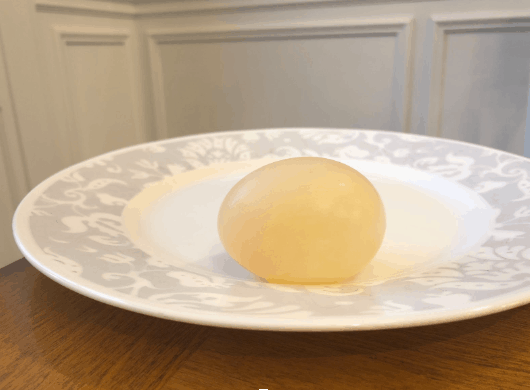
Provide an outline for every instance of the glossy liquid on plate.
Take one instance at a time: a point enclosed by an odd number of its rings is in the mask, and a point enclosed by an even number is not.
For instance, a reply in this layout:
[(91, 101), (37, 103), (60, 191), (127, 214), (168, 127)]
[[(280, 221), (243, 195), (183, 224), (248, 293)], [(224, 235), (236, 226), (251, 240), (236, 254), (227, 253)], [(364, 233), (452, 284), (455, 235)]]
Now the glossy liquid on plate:
[(378, 251), (382, 243), (386, 227), (385, 212), (380, 196), (367, 178), (349, 166), (329, 159), (309, 157), (302, 157), (278, 161), (260, 168), (246, 176), (231, 189), (222, 203), (218, 218), (218, 231), (223, 245), (232, 258), (248, 270), (272, 283), (314, 284), (327, 283), (337, 283), (352, 277), (365, 267)]

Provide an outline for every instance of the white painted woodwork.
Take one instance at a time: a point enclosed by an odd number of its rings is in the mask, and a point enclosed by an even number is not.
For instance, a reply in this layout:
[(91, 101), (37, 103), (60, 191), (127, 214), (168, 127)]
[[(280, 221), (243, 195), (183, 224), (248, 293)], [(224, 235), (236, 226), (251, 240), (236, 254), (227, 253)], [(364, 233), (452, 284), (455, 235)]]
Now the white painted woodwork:
[(526, 118), (525, 130), (524, 145), (524, 156), (526, 157), (530, 157), (530, 97), (528, 100), (528, 104), (526, 112), (527, 113)]
[[(282, 10), (291, 8), (328, 7), (328, 8), (341, 5), (356, 6), (370, 5), (368, 6), (402, 3), (417, 3), (423, 0), (192, 0), (73, 0), (33, 0), (39, 9), (54, 12), (68, 12), (90, 14), (127, 15), (133, 17), (160, 16), (175, 15), (188, 13), (229, 11), (256, 10), (260, 11), (266, 9)], [(445, 1), (447, 0), (431, 0), (431, 2)]]
[[(10, 189), (7, 171), (6, 157), (3, 148), (0, 148), (0, 268), (22, 257), (14, 241), (11, 228), (11, 222), (14, 211), (14, 201)], [(0, 109), (0, 132), (4, 131), (4, 127), (2, 111)]]
[(530, 79), (530, 2), (526, 0), (349, 0), (167, 0), (0, 0), (0, 202), (0, 241), (9, 241), (11, 213), (26, 191), (60, 169), (103, 152), (152, 139), (221, 130), (289, 126), (355, 127), (393, 130), (458, 139), (523, 154), (530, 138), (530, 125), (526, 125)]
[(19, 120), (15, 114), (13, 102), (13, 94), (7, 72), (5, 59), (3, 54), (2, 33), (0, 29), (0, 148), (3, 158), (2, 162), (6, 181), (6, 186), (9, 190), (10, 195), (14, 207), (25, 196), (29, 188), (26, 160), (23, 149), (21, 148), (20, 135), (18, 130)]
[(58, 78), (62, 93), (63, 114), (67, 128), (66, 132), (70, 148), (69, 159), (72, 164), (115, 149), (144, 141), (142, 110), (139, 94), (138, 77), (134, 70), (137, 59), (132, 52), (130, 43), (132, 32), (127, 29), (92, 27), (79, 27), (56, 25), (52, 27), (55, 35), (55, 48), (57, 61), (56, 68), (63, 75)]
[(433, 72), (430, 103), (430, 127), (429, 134), (471, 142), (513, 152), (522, 155), (524, 151), (524, 138), (530, 74), (530, 12), (481, 12), (477, 13), (433, 15), (434, 43)]
[(93, 0), (94, 1), (82, 0), (29, 0), (34, 6), (36, 11), (56, 15), (64, 14), (71, 15), (81, 15), (101, 17), (119, 18), (126, 16), (132, 17), (138, 12), (135, 6), (126, 2), (117, 2)]
[(0, 268), (8, 264), (22, 256), (16, 245), (12, 234), (11, 223), (16, 206), (28, 190), (28, 184), (26, 178), (25, 167), (16, 127), (16, 120), (13, 109), (12, 96), (8, 80), (3, 52), (2, 37), (2, 32), (0, 29)]
[(51, 122), (58, 148), (65, 167), (105, 152), (147, 140), (145, 124), (143, 96), (139, 66), (138, 49), (135, 27), (131, 21), (106, 19), (87, 16), (82, 17), (50, 14), (37, 12), (39, 57), (42, 61), (48, 98), (45, 104), (51, 114)]
[(195, 31), (174, 29), (148, 31), (157, 130), (159, 138), (210, 131), (268, 127), (351, 127), (408, 131), (409, 95), (409, 64), (411, 19), (402, 17), (373, 20), (363, 19), (330, 24), (317, 22), (301, 24), (287, 23), (234, 31), (226, 28)]
[[(15, 177), (22, 183), (26, 181), (20, 167), (26, 166), (27, 178), (30, 189), (51, 174), (63, 168), (66, 161), (62, 161), (54, 135), (50, 131), (49, 116), (55, 114), (48, 111), (45, 103), (49, 99), (43, 86), (44, 70), (37, 54), (34, 19), (35, 13), (34, 7), (26, 1), (0, 0), (0, 29), (5, 70), (7, 77), (6, 83), (9, 87), (9, 91), (5, 88), (0, 95), (9, 96), (10, 108), (4, 109), (5, 126), (7, 133), (3, 136), (10, 140), (7, 158), (10, 162), (8, 167), (9, 175)], [(17, 192), (24, 192), (28, 189), (23, 184), (17, 186)], [(20, 151), (16, 143), (16, 139), (20, 140)], [(16, 196), (18, 200), (22, 193)], [(12, 126), (16, 122), (16, 129)]]
[[(262, 8), (244, 13), (218, 13), (206, 11), (204, 2), (197, 3), (196, 14), (185, 13), (182, 2), (155, 5), (160, 12), (164, 6), (169, 16), (150, 17), (156, 8), (141, 7), (140, 33), (148, 38), (142, 53), (150, 58), (147, 67), (151, 71), (152, 121), (159, 137), (163, 137), (218, 130), (286, 126), (358, 127), (407, 131), (474, 142), (523, 155), (523, 147), (528, 91), (525, 86), (530, 72), (528, 21), (530, 3), (519, 1), (440, 1), (436, 2), (395, 3), (376, 6), (360, 5), (296, 9)], [(363, 34), (348, 34), (348, 30), (336, 31), (326, 37), (311, 38), (311, 30), (318, 31), (321, 25), (337, 27), (359, 23), (376, 28), (382, 20), (405, 18), (412, 33), (407, 38), (407, 28), (403, 27), (394, 37)], [(298, 37), (292, 26), (308, 29), (308, 37)], [(281, 39), (269, 33), (269, 29), (282, 30)], [(212, 8), (230, 5), (214, 1), (208, 4)], [(480, 74), (476, 74), (476, 66), (481, 67)], [(389, 43), (393, 37), (395, 45)]]

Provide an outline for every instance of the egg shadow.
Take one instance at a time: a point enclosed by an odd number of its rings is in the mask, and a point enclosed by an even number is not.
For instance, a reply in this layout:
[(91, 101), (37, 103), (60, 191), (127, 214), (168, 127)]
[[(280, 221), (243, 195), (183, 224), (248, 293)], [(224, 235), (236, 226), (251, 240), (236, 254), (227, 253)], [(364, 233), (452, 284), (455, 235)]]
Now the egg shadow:
[(259, 277), (242, 266), (228, 254), (221, 243), (218, 243), (213, 246), (210, 251), (208, 256), (194, 263), (197, 266), (208, 269), (209, 271), (224, 277), (228, 277), (243, 280), (259, 281), (266, 283), (268, 282), (264, 279)]

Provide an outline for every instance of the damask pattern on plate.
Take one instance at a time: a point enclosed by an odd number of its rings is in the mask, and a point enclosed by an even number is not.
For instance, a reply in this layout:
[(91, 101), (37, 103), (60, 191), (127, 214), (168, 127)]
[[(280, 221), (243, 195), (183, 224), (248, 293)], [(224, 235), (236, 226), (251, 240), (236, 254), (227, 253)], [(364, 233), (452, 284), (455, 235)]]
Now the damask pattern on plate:
[[(53, 176), (34, 189), (17, 209), (14, 225), (17, 242), (28, 259), (44, 273), (70, 288), (99, 300), (144, 313), (178, 320), (250, 328), (323, 330), (330, 329), (364, 329), (438, 322), (484, 314), (530, 301), (530, 161), (522, 157), (477, 145), (416, 135), (382, 131), (323, 129), (274, 129), (204, 134), (161, 141), (120, 150), (83, 162)], [(215, 164), (271, 157), (286, 158), (301, 156), (317, 156), (338, 159), (359, 159), (407, 167), (441, 176), (469, 188), (485, 199), (496, 211), (495, 224), (482, 248), (453, 262), (419, 273), (380, 283), (351, 284), (307, 287), (278, 285), (202, 274), (189, 269), (176, 267), (137, 248), (124, 231), (121, 214), (128, 202), (144, 188), (166, 178)]]

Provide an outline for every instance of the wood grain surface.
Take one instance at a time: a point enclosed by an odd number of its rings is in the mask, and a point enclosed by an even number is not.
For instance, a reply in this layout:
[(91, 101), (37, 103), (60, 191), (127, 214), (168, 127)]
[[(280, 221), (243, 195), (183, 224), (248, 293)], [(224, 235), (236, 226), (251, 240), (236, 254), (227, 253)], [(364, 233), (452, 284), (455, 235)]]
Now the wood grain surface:
[(64, 288), (43, 275), (23, 259), (0, 270), (0, 389), (104, 389), (336, 389), (530, 389), (530, 305), (482, 318), (447, 324), (403, 329), (355, 332), (303, 333), (256, 331), (216, 328), (158, 319), (120, 309), (100, 303)]

